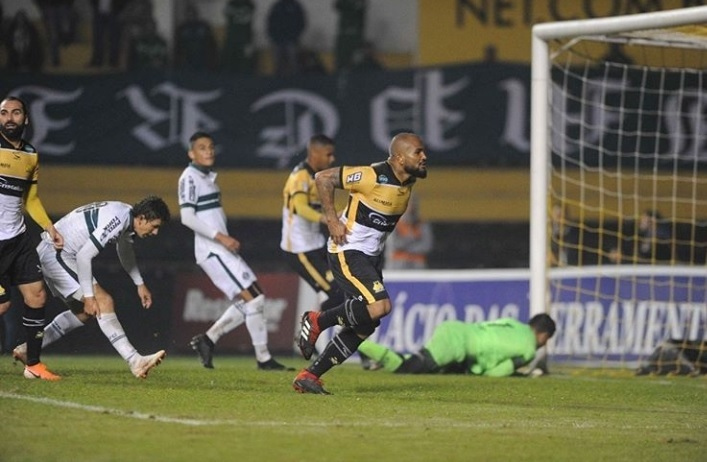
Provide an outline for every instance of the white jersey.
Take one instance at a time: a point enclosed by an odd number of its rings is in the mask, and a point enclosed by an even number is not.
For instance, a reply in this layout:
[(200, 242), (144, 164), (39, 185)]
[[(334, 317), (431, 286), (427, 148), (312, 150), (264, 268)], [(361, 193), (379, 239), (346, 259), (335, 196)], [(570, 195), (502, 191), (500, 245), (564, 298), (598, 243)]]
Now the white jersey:
[[(103, 250), (108, 244), (117, 244), (121, 263), (137, 286), (143, 282), (136, 264), (132, 247), (134, 231), (133, 224), (132, 206), (118, 201), (104, 201), (89, 204), (79, 207), (62, 217), (54, 226), (64, 238), (64, 246), (59, 254), (51, 249), (49, 257), (74, 262), (78, 270), (76, 276), (85, 295), (89, 296), (93, 294), (93, 278), (90, 260)], [(42, 232), (42, 239), (47, 245), (53, 242), (47, 232)], [(45, 278), (51, 278), (51, 272), (45, 272)], [(83, 257), (78, 255), (84, 248)], [(41, 246), (39, 248), (49, 248), (49, 245)], [(40, 255), (40, 258), (48, 258)]]
[[(126, 239), (132, 242), (132, 206), (125, 203), (114, 201), (105, 201), (88, 204), (75, 209), (55, 223), (55, 227), (64, 238), (64, 246), (61, 252), (68, 256), (75, 257), (81, 248), (90, 240), (99, 252), (109, 244), (114, 244), (120, 239)], [(41, 237), (48, 242), (52, 242), (51, 237), (44, 231)]]
[(190, 164), (183, 172), (179, 180), (178, 196), (180, 208), (192, 208), (195, 212), (197, 220), (200, 224), (199, 229), (194, 229), (195, 239), (194, 251), (197, 264), (203, 261), (213, 252), (220, 253), (226, 249), (214, 239), (218, 232), (228, 236), (226, 216), (221, 204), (221, 194), (220, 189), (216, 183), (216, 173)]

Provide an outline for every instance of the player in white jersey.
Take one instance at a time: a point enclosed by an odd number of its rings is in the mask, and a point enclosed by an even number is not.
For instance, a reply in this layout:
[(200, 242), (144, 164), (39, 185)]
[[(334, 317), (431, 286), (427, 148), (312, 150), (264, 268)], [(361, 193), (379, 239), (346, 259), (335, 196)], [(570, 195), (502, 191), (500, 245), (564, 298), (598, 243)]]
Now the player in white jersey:
[[(137, 264), (133, 247), (133, 237), (145, 238), (157, 235), (161, 226), (170, 219), (169, 209), (160, 197), (148, 196), (133, 206), (117, 201), (96, 202), (77, 208), (60, 219), (55, 226), (64, 237), (64, 248), (60, 251), (56, 251), (47, 233), (42, 233), (42, 239), (37, 249), (46, 284), (54, 295), (61, 298), (70, 309), (61, 313), (44, 329), (43, 347), (56, 341), (71, 331), (82, 326), (92, 317), (96, 317), (99, 326), (112, 345), (128, 364), (132, 373), (139, 378), (145, 378), (150, 370), (161, 362), (166, 354), (164, 350), (146, 356), (140, 355), (129, 341), (116, 315), (113, 298), (98, 283), (93, 276), (92, 261), (107, 245), (115, 244), (121, 265), (137, 287), (137, 292), (143, 307), (147, 309), (152, 306), (152, 295), (144, 282)], [(18, 360), (25, 362), (26, 344), (16, 347), (12, 355)]]
[[(300, 393), (328, 394), (319, 378), (335, 365), (342, 363), (355, 352), (363, 340), (372, 334), (382, 318), (391, 311), (391, 301), (383, 283), (382, 270), (384, 242), (407, 208), (412, 188), (417, 179), (427, 177), (427, 171), (425, 147), (420, 137), (411, 133), (400, 133), (391, 139), (388, 160), (368, 166), (347, 166), (328, 169), (318, 173), (315, 178), (330, 236), (328, 241), (329, 263), (338, 284), (349, 294), (354, 295), (340, 306), (321, 312), (305, 312), (302, 318), (298, 345), (306, 360), (313, 354), (315, 342), (322, 330), (338, 325), (343, 327), (311, 365), (299, 373), (293, 382), (293, 388)], [(349, 191), (348, 206), (340, 218), (337, 214), (334, 205), (334, 193), (337, 188)]]
[(180, 177), (178, 192), (181, 222), (195, 233), (194, 249), (196, 262), (232, 303), (223, 314), (205, 333), (196, 335), (189, 344), (197, 353), (203, 366), (207, 368), (213, 368), (213, 349), (219, 339), (245, 322), (253, 344), (258, 368), (262, 370), (294, 370), (281, 364), (274, 359), (268, 349), (266, 324), (263, 314), (265, 297), (253, 271), (238, 253), (240, 242), (228, 234), (226, 216), (221, 205), (220, 189), (216, 182), (216, 173), (211, 170), (215, 161), (215, 151), (212, 136), (203, 132), (197, 132), (190, 137), (188, 155), (191, 161)]

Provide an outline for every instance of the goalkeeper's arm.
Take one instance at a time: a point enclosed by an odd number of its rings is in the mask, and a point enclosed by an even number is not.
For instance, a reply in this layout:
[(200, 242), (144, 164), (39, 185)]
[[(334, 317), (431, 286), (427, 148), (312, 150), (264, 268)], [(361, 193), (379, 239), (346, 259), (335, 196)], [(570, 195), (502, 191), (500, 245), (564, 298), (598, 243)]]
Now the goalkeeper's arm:
[(548, 372), (546, 362), (547, 352), (545, 347), (538, 349), (535, 356), (528, 364), (516, 369), (514, 376), (536, 377), (546, 374)]

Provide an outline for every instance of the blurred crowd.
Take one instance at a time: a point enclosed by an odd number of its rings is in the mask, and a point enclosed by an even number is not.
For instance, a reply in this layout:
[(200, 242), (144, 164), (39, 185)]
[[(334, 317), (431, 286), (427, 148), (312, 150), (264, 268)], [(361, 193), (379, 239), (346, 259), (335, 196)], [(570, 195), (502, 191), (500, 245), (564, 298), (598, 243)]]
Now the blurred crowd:
[[(299, 0), (277, 0), (269, 5), (262, 28), (267, 31), (268, 49), (259, 51), (255, 46), (253, 29), (256, 8), (265, 7), (254, 0), (230, 0), (225, 2), (221, 18), (203, 19), (197, 0), (175, 3), (173, 36), (168, 39), (161, 33), (156, 20), (152, 0), (33, 0), (32, 4), (41, 18), (33, 21), (26, 8), (20, 8), (10, 16), (4, 16), (0, 5), (0, 37), (3, 53), (3, 67), (7, 70), (36, 72), (46, 70), (61, 71), (76, 65), (77, 48), (90, 49), (80, 66), (96, 70), (137, 70), (141, 69), (208, 70), (246, 74), (273, 73), (277, 75), (322, 74), (331, 72), (382, 69), (373, 46), (365, 37), (367, 0), (331, 0), (338, 17), (336, 37), (330, 65), (326, 66), (320, 52), (302, 46), (301, 37), (310, 22), (318, 19), (309, 17)], [(82, 1), (91, 8), (77, 8)], [(90, 11), (90, 17), (81, 17), (84, 11)]]

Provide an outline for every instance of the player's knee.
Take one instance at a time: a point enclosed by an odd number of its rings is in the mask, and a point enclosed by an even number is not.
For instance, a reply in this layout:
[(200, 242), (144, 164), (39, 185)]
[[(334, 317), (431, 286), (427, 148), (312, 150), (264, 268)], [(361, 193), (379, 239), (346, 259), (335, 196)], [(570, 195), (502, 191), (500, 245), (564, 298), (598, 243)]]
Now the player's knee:
[(391, 312), (392, 306), (389, 299), (385, 299), (383, 300), (378, 300), (368, 306), (368, 311), (370, 315), (372, 320), (377, 320), (385, 316)]
[(254, 298), (244, 304), (244, 308), (246, 316), (256, 314), (262, 314), (264, 309), (264, 303), (265, 299), (264, 295), (260, 294)]
[(40, 308), (44, 307), (47, 298), (45, 289), (43, 284), (39, 283), (40, 284), (33, 284), (27, 289), (29, 290), (22, 291), (24, 302), (28, 306), (32, 308)]
[(105, 292), (95, 294), (97, 300), (101, 310), (101, 313), (112, 313), (115, 311), (114, 304), (114, 300), (112, 296)]
[(248, 302), (256, 298), (260, 295), (265, 294), (256, 281), (247, 288), (243, 290), (240, 294), (240, 296), (244, 301)]

